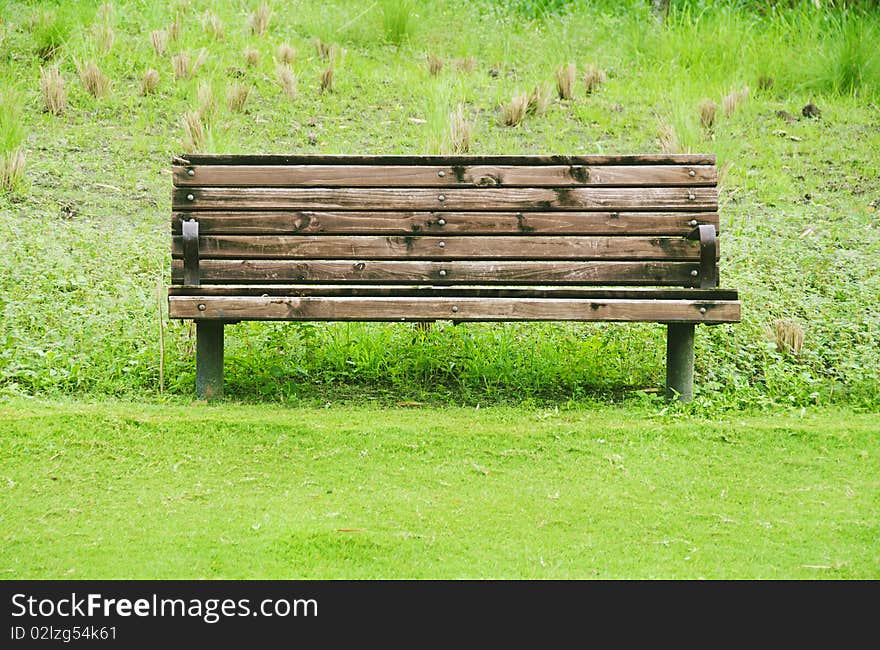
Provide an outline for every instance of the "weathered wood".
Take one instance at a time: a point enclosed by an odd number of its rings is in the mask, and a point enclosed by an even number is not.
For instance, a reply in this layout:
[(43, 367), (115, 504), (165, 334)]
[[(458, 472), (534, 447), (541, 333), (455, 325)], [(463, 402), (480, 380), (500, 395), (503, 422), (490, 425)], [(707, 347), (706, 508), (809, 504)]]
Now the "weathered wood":
[(204, 154), (185, 154), (172, 157), (173, 164), (212, 165), (407, 165), (608, 165), (716, 165), (716, 157), (712, 154), (647, 154), (625, 155), (500, 155), (490, 156), (468, 155), (461, 156), (381, 155), (335, 155), (313, 154), (276, 155)]
[[(336, 236), (332, 237), (307, 235), (275, 236), (220, 235), (200, 237), (199, 242), (199, 261), (210, 259), (431, 259), (443, 260), (464, 259), (529, 260), (560, 259), (596, 260), (700, 260), (700, 243), (679, 237), (672, 237), (490, 236), (471, 237), (463, 236), (450, 238), (433, 236), (410, 237)], [(172, 253), (175, 259), (183, 256), (183, 238), (173, 237)]]
[(169, 296), (307, 296), (418, 297), (435, 296), (460, 297), (553, 298), (668, 300), (738, 300), (738, 291), (732, 290), (631, 288), (596, 288), (553, 286), (492, 287), (488, 286), (443, 286), (429, 285), (405, 286), (376, 284), (370, 285), (210, 285), (198, 287), (174, 286), (169, 287)]
[(173, 167), (173, 184), (182, 187), (206, 187), (219, 186), (242, 187), (518, 187), (603, 186), (711, 186), (717, 183), (717, 167), (710, 165), (550, 165), (545, 166), (477, 165), (460, 166), (416, 165), (191, 165)]
[(717, 190), (713, 187), (616, 188), (594, 187), (559, 188), (483, 188), (477, 189), (371, 188), (214, 188), (175, 188), (173, 195), (173, 209), (183, 211), (212, 210), (255, 210), (264, 209), (287, 210), (441, 210), (592, 210), (713, 211), (717, 209)]
[[(329, 260), (307, 261), (279, 260), (205, 260), (200, 265), (201, 284), (244, 284), (336, 283), (437, 284), (526, 284), (599, 285), (692, 286), (698, 278), (691, 274), (699, 268), (698, 263), (676, 262), (622, 262), (456, 261), (452, 263), (424, 261), (355, 261)], [(179, 285), (183, 279), (183, 269), (181, 260), (172, 260), (172, 281)]]
[(586, 321), (629, 321), (707, 323), (734, 322), (740, 320), (740, 307), (737, 301), (649, 300), (625, 300), (613, 299), (591, 300), (548, 298), (458, 298), (436, 297), (423, 298), (323, 297), (247, 297), (171, 296), (169, 314), (174, 318), (242, 320), (397, 321), (447, 319), (462, 321), (540, 321), (563, 320)]
[(172, 233), (180, 234), (182, 221), (197, 217), (202, 235), (239, 234), (395, 234), (405, 235), (436, 234), (450, 235), (509, 234), (655, 235), (684, 236), (700, 225), (711, 225), (718, 231), (719, 223), (718, 214), (713, 212), (460, 212), (315, 211), (204, 212), (177, 212), (172, 214)]
[(181, 245), (182, 255), (184, 262), (184, 284), (196, 287), (199, 283), (199, 225), (196, 220), (191, 219), (182, 223), (182, 240)]

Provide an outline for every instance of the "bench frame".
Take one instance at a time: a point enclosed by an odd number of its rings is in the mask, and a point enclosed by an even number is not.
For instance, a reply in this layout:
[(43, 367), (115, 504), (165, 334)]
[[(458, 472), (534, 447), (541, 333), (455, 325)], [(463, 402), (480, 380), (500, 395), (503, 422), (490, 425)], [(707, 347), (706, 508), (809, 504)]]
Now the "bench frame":
[[(174, 318), (192, 318), (196, 324), (196, 395), (204, 399), (215, 399), (223, 395), (224, 326), (244, 320), (359, 320), (423, 322), (446, 318), (455, 322), (486, 321), (570, 320), (581, 321), (653, 321), (667, 324), (667, 355), (666, 396), (689, 402), (693, 397), (695, 325), (738, 321), (740, 307), (736, 292), (718, 290), (718, 247), (715, 226), (691, 221), (693, 228), (684, 238), (699, 242), (699, 265), (689, 290), (594, 290), (530, 287), (520, 290), (509, 286), (498, 289), (466, 285), (413, 287), (407, 296), (396, 295), (395, 289), (372, 281), (345, 287), (299, 287), (293, 296), (290, 291), (275, 291), (268, 285), (262, 295), (253, 295), (254, 281), (237, 288), (201, 284), (199, 220), (191, 218), (180, 221), (179, 257), (182, 261), (182, 285), (169, 289), (169, 315)], [(186, 174), (192, 178), (192, 161), (175, 156), (175, 208), (181, 210), (178, 201), (194, 201), (197, 190), (188, 190)], [(201, 163), (217, 162), (226, 168), (245, 157), (198, 156)], [(409, 164), (435, 164), (446, 159), (428, 157), (406, 158)], [(319, 166), (324, 158), (337, 162), (341, 157), (296, 157), (297, 162), (308, 160)], [(534, 163), (535, 157), (500, 157), (506, 162), (525, 160)], [(460, 262), (452, 259), (438, 263), (452, 271)], [(652, 157), (616, 157), (623, 161), (652, 161)], [(711, 157), (681, 157), (706, 163)], [(584, 173), (572, 166), (572, 175), (580, 179)], [(552, 157), (552, 162), (570, 162), (570, 158)], [(483, 306), (487, 296), (491, 296), (492, 310)], [(368, 161), (396, 159), (386, 156)], [(428, 242), (432, 233), (421, 233)], [(446, 269), (439, 269), (439, 276), (446, 276)], [(272, 157), (276, 165), (284, 157)], [(477, 164), (485, 160), (468, 157)], [(363, 158), (345, 157), (352, 162)]]

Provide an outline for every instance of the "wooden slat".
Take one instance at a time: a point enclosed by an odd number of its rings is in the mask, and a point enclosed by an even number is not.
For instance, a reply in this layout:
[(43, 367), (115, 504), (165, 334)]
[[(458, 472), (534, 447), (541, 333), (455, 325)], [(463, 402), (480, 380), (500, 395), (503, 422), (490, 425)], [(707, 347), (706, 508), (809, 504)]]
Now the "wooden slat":
[(703, 323), (734, 322), (740, 320), (740, 304), (735, 301), (650, 300), (602, 299), (590, 300), (551, 298), (475, 298), (419, 297), (405, 298), (345, 297), (194, 297), (172, 296), (169, 300), (169, 317), (176, 318), (237, 320), (395, 321), (447, 319), (466, 321), (536, 321), (543, 320), (688, 322)]
[(197, 218), (202, 235), (235, 234), (392, 234), (408, 235), (431, 234), (455, 235), (502, 234), (665, 235), (686, 235), (699, 225), (713, 225), (718, 232), (719, 220), (718, 213), (616, 212), (436, 212), (290, 211), (286, 212), (266, 211), (262, 212), (178, 212), (172, 214), (172, 232), (180, 235), (182, 220)]
[[(205, 260), (200, 263), (201, 284), (373, 283), (392, 284), (427, 283), (431, 284), (582, 285), (693, 286), (696, 279), (690, 274), (700, 268), (697, 263), (675, 262), (511, 262), (507, 261), (485, 262), (456, 261), (452, 263), (421, 261), (357, 261), (329, 260), (307, 261), (277, 260)], [(172, 260), (172, 283), (183, 284), (182, 260)]]
[(183, 154), (172, 158), (176, 164), (211, 165), (442, 165), (621, 165), (716, 165), (716, 157), (712, 154), (648, 154), (626, 155), (548, 155), (442, 156), (400, 155), (335, 155), (313, 154), (278, 155)]
[(425, 296), (468, 297), (549, 298), (668, 300), (738, 300), (738, 291), (721, 289), (595, 288), (556, 286), (500, 287), (480, 286), (443, 286), (429, 285), (405, 286), (376, 284), (370, 285), (207, 285), (198, 287), (179, 285), (169, 287), (168, 291), (171, 296), (338, 296), (410, 297)]
[(183, 211), (208, 210), (256, 210), (260, 209), (289, 210), (493, 210), (592, 210), (713, 211), (717, 209), (717, 188), (696, 187), (690, 188), (605, 188), (601, 187), (557, 188), (401, 189), (363, 188), (195, 188), (175, 188), (173, 195), (173, 209)]
[[(199, 259), (206, 259), (427, 259), (446, 260), (469, 259), (526, 260), (565, 259), (588, 260), (694, 260), (700, 257), (699, 242), (680, 237), (501, 236), (459, 237), (450, 238), (433, 236), (410, 237), (392, 236), (317, 236), (309, 235), (277, 236), (220, 235), (199, 237)], [(182, 237), (173, 237), (172, 256), (179, 259), (183, 254)]]
[(181, 166), (173, 166), (173, 181), (176, 186), (297, 187), (550, 187), (569, 186), (709, 186), (717, 183), (717, 169), (711, 165), (548, 165), (544, 166), (478, 165), (461, 166), (413, 165), (199, 165)]

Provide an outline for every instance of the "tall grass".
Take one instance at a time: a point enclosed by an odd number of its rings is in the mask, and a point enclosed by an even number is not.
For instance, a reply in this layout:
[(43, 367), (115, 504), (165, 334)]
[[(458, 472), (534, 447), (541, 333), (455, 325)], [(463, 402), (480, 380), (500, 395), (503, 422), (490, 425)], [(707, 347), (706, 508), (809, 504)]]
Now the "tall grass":
[(50, 60), (55, 57), (79, 24), (80, 20), (77, 14), (77, 8), (62, 4), (47, 10), (41, 10), (32, 15), (30, 19), (30, 28), (36, 53), (42, 60)]
[(693, 83), (728, 86), (735, 84), (748, 84), (778, 94), (810, 90), (844, 95), (861, 94), (876, 98), (880, 89), (880, 13), (852, 9), (844, 11), (817, 8), (811, 3), (804, 2), (789, 10), (774, 9), (769, 16), (749, 8), (731, 12), (685, 4), (681, 6), (673, 5), (665, 22), (637, 21), (623, 18), (617, 22), (623, 57), (643, 65), (651, 65), (664, 74)]
[(48, 112), (54, 115), (60, 115), (66, 110), (67, 104), (67, 96), (65, 86), (65, 82), (57, 66), (53, 65), (45, 69), (41, 67), (40, 72), (40, 86), (44, 109)]
[(845, 95), (853, 95), (864, 93), (875, 97), (880, 96), (880, 27), (876, 18), (872, 21), (858, 15), (844, 14), (828, 16), (826, 22), (826, 40), (821, 49), (808, 64), (805, 86), (813, 90), (825, 91)]
[(383, 34), (387, 42), (398, 45), (409, 39), (413, 31), (415, 3), (411, 0), (380, 0), (380, 4), (382, 15)]
[(21, 119), (23, 105), (21, 96), (14, 88), (9, 87), (0, 91), (0, 191), (15, 191), (20, 187), (24, 176), (25, 156), (22, 145), (25, 134)]

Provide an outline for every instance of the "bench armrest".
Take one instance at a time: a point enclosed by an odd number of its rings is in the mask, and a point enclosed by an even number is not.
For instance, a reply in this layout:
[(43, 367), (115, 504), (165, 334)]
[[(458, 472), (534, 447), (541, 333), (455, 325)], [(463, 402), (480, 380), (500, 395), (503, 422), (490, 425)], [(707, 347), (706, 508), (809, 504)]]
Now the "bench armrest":
[(198, 222), (194, 219), (190, 219), (182, 222), (183, 251), (184, 273), (184, 285), (189, 286), (200, 286), (199, 267), (199, 227)]
[(691, 240), (698, 239), (700, 243), (700, 255), (699, 288), (716, 288), (719, 283), (717, 268), (717, 264), (718, 250), (716, 232), (714, 226), (710, 225), (699, 225), (686, 237)]

